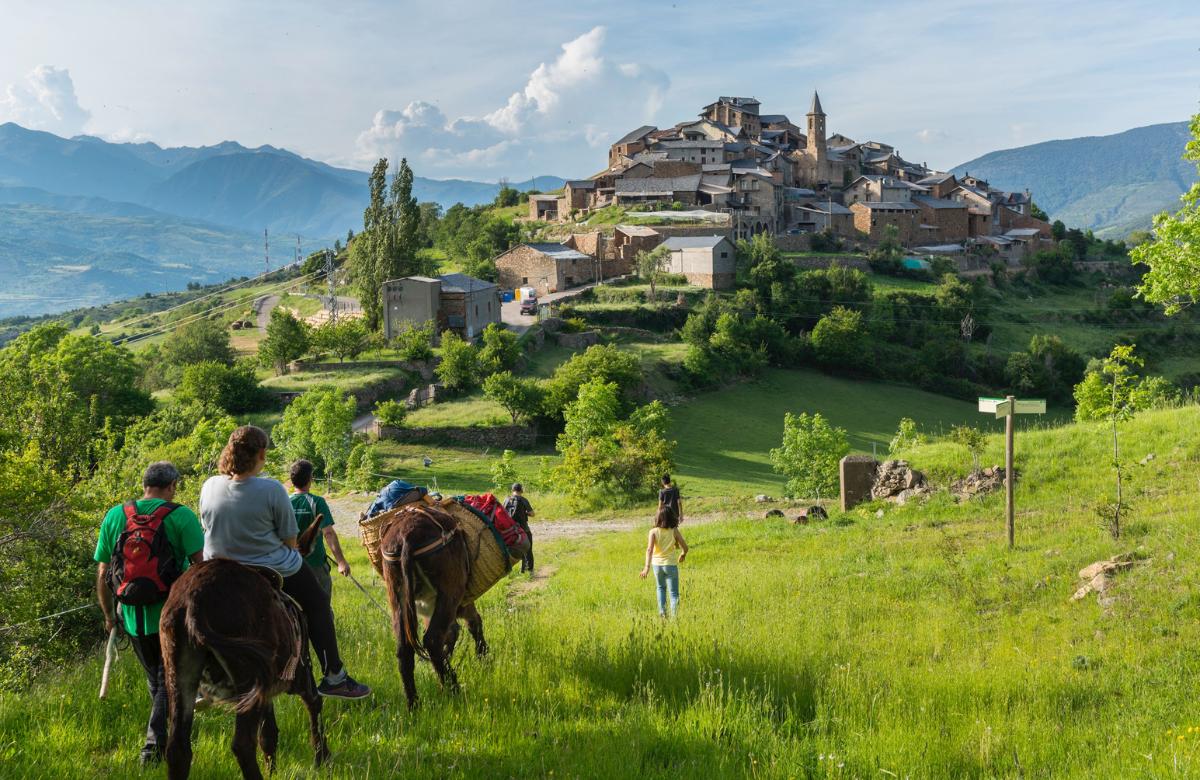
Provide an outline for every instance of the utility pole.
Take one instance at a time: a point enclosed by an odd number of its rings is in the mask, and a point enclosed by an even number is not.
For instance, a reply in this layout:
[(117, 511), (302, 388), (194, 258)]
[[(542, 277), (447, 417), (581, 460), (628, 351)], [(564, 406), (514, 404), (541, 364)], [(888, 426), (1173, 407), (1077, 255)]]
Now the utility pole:
[(329, 302), (330, 322), (336, 325), (337, 321), (337, 301), (335, 288), (334, 271), (334, 256), (332, 251), (327, 248), (325, 251), (325, 269), (329, 298)]
[(300, 265), (301, 257), (301, 242), (300, 235), (297, 233), (296, 238), (295, 263), (297, 267)]
[(265, 273), (270, 273), (269, 248), (269, 240), (268, 229), (264, 229), (264, 253)]

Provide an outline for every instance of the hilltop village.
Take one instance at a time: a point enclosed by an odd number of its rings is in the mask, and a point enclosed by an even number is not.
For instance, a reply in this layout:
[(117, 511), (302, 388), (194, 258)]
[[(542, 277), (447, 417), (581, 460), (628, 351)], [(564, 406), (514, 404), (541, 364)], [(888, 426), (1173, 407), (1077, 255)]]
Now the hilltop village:
[[(567, 181), (562, 193), (529, 195), (529, 219), (570, 226), (571, 234), (559, 243), (523, 244), (496, 258), (502, 289), (528, 285), (548, 293), (606, 276), (629, 272), (636, 252), (665, 242), (672, 251), (671, 272), (686, 274), (693, 283), (719, 288), (733, 286), (733, 242), (766, 232), (791, 251), (809, 249), (811, 237), (818, 234), (866, 247), (879, 242), (892, 225), (901, 244), (914, 255), (954, 255), (987, 254), (1014, 262), (1051, 237), (1051, 225), (1032, 215), (1032, 193), (999, 191), (980, 178), (937, 171), (902, 158), (894, 146), (878, 141), (859, 141), (827, 130), (828, 118), (816, 92), (802, 127), (783, 114), (762, 114), (756, 98), (724, 96), (703, 108), (698, 118), (663, 129), (648, 125), (636, 128), (611, 145), (606, 167), (588, 179)], [(636, 217), (637, 224), (587, 232), (590, 215), (615, 207)]]

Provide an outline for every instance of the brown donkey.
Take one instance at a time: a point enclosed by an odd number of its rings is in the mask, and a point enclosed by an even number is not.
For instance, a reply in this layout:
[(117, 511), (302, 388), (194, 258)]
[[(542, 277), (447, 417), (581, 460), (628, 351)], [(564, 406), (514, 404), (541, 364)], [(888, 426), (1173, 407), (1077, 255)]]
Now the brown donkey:
[[(403, 510), (384, 529), (380, 542), (384, 577), (393, 617), (393, 627), (397, 640), (397, 656), (409, 708), (414, 709), (418, 703), (414, 677), (415, 655), (429, 659), (446, 689), (458, 691), (458, 683), (450, 662), (460, 631), (457, 618), (464, 619), (475, 642), (477, 656), (483, 657), (489, 650), (483, 634), (482, 620), (473, 603), (464, 604), (470, 573), (470, 560), (466, 540), (455, 518), (437, 506), (414, 505)], [(418, 641), (418, 608), (428, 620), (423, 639)]]
[(322, 703), (315, 686), (309, 654), (306, 624), (299, 608), (278, 590), (269, 573), (227, 559), (214, 559), (190, 567), (173, 586), (161, 614), (160, 633), (169, 701), (169, 731), (165, 755), (169, 779), (181, 780), (189, 775), (192, 760), (191, 733), (197, 690), (202, 690), (206, 697), (235, 704), (237, 713), (232, 749), (244, 778), (263, 778), (258, 765), (256, 743), (262, 749), (268, 771), (273, 770), (279, 733), (271, 699), (283, 692), (301, 696), (309, 713), (311, 741), (320, 766), (330, 755), (320, 721)]

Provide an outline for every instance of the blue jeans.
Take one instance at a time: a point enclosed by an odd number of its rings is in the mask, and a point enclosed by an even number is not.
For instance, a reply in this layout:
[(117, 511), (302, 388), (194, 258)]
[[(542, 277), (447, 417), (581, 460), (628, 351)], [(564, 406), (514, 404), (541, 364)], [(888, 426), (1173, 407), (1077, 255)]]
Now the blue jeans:
[(676, 614), (679, 600), (679, 577), (677, 565), (656, 565), (652, 566), (657, 586), (657, 601), (660, 615), (667, 616), (667, 598), (669, 590), (670, 604), (670, 612), (672, 616)]

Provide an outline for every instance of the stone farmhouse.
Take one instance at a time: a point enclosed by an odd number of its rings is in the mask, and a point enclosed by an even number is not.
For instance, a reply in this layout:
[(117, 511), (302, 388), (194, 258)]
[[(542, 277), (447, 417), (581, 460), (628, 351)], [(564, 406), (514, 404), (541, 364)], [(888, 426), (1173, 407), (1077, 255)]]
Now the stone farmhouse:
[(718, 235), (708, 236), (682, 236), (669, 238), (663, 243), (671, 252), (667, 270), (671, 273), (684, 275), (690, 284), (717, 290), (733, 289), (735, 282), (736, 266), (734, 245), (728, 238)]
[(385, 282), (382, 289), (384, 324), (384, 335), (390, 340), (398, 335), (405, 327), (434, 322), (436, 335), (450, 329), (467, 340), (475, 340), (489, 323), (499, 323), (501, 319), (500, 289), (496, 284), (457, 273), (434, 277), (412, 276)]
[(1031, 216), (1031, 194), (995, 190), (985, 181), (965, 174), (962, 179), (904, 159), (894, 146), (878, 141), (857, 141), (839, 133), (830, 133), (820, 98), (815, 92), (802, 124), (793, 123), (785, 114), (762, 114), (759, 101), (751, 97), (724, 96), (703, 107), (698, 118), (661, 129), (648, 125), (634, 129), (610, 146), (607, 168), (584, 180), (568, 181), (561, 196), (535, 195), (530, 198), (530, 219), (562, 222), (608, 206), (700, 209), (725, 214), (733, 241), (763, 232), (775, 234), (828, 231), (846, 238), (878, 242), (888, 225), (896, 225), (903, 243), (909, 247), (1031, 244), (1028, 234), (1049, 240), (1050, 225)]

